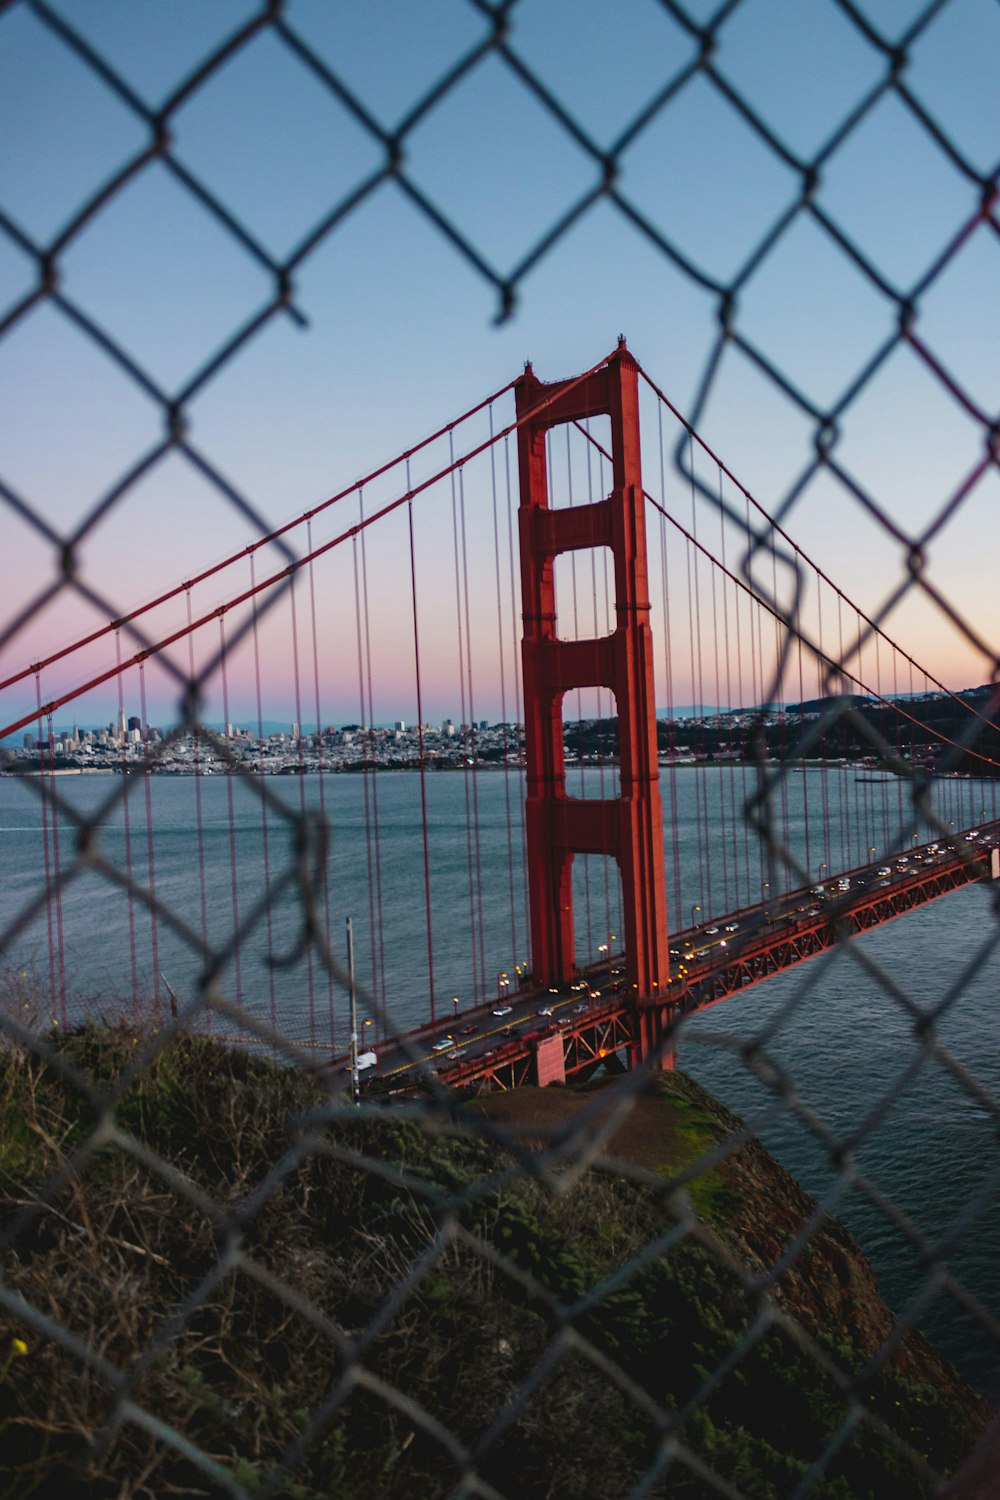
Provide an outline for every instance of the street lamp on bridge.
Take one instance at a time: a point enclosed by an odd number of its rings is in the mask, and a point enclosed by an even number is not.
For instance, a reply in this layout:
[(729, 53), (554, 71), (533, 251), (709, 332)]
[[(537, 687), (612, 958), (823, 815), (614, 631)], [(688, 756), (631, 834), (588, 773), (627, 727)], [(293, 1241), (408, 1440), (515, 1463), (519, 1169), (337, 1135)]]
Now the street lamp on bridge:
[(696, 914), (701, 912), (702, 908), (700, 904), (696, 904), (692, 907), (691, 920), (692, 927), (697, 926), (697, 921)]

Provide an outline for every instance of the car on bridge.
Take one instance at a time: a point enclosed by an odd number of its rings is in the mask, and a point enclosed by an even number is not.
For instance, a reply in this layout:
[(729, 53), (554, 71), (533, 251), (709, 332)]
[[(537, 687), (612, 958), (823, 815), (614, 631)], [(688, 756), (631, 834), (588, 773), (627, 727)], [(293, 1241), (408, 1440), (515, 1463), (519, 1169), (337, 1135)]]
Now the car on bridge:
[(499, 1017), (508, 1016), (512, 1011), (512, 1007), (508, 1005), (506, 1006), (502, 1005), (492, 1009), (492, 1015)]

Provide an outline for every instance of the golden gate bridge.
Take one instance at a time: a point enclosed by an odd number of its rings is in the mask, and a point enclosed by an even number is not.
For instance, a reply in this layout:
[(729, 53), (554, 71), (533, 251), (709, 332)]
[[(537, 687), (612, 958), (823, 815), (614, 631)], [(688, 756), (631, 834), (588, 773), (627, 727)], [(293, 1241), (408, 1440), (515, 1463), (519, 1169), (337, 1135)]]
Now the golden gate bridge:
[[(669, 1065), (682, 1019), (970, 882), (1000, 876), (992, 724), (997, 694), (973, 703), (929, 674), (810, 558), (694, 431), (621, 341), (611, 355), (579, 376), (546, 384), (531, 369), (419, 443), (295, 518), (120, 616), (81, 589), (100, 623), (1, 681), (0, 737), (33, 734), (32, 760), (11, 761), (37, 794), (40, 879), (0, 933), (4, 949), (41, 929), (49, 1016), (65, 1025), (75, 1014), (64, 951), (64, 905), (77, 883), (99, 872), (126, 910), (132, 1007), (154, 1015), (189, 990), (191, 1014), (238, 1021), (242, 1039), (288, 1039), (345, 1064), (341, 900), (361, 901), (359, 976), (378, 1088), (407, 1089), (419, 1082), (491, 1088), (585, 1076), (601, 1068)], [(55, 715), (83, 715), (110, 690), (118, 693), (113, 758), (123, 777), (95, 807), (82, 813), (58, 779)], [(178, 771), (191, 774), (191, 876), (183, 901), (164, 893), (154, 774)], [(406, 932), (386, 917), (388, 872), (398, 877), (403, 848), (379, 784), (393, 767), (410, 776), (419, 810), (405, 853)], [(338, 887), (338, 824), (328, 791), (332, 772), (353, 772), (364, 832), (348, 899)], [(227, 901), (209, 888), (204, 774), (226, 772)], [(281, 783), (268, 762), (264, 705), (279, 683), (295, 704)], [(488, 767), (502, 781), (501, 828), (485, 832), (480, 779)], [(430, 701), (459, 707), (449, 756), (428, 724)], [(148, 723), (154, 690), (180, 701), (173, 728), (156, 735)], [(917, 704), (937, 697), (949, 704), (957, 733), (930, 729)], [(160, 961), (170, 942), (188, 956), (183, 985), (168, 985)], [(383, 729), (386, 702), (413, 704), (415, 728)], [(250, 691), (257, 735), (233, 729), (233, 703)], [(121, 848), (111, 860), (99, 830), (121, 808)], [(289, 895), (297, 904), (292, 952), (277, 916)], [(297, 1005), (290, 1012), (279, 976), (297, 965)], [(223, 730), (210, 729), (209, 699), (221, 706)], [(126, 732), (126, 704), (141, 708)]]

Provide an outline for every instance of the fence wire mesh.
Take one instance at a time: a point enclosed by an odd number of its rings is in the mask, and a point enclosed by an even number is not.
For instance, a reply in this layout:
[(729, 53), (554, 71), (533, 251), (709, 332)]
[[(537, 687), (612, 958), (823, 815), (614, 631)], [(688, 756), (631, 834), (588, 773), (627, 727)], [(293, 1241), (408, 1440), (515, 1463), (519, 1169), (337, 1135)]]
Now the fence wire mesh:
[[(4, 1007), (0, 1366), (1, 1465), (7, 1494), (900, 1496), (1000, 1494), (1000, 1460), (990, 1406), (928, 1348), (919, 1332), (929, 1308), (946, 1306), (996, 1362), (1000, 1318), (974, 1277), (953, 1268), (957, 1245), (989, 1261), (1000, 1170), (994, 1147), (1000, 1107), (989, 1077), (944, 1040), (947, 1019), (996, 964), (995, 904), (984, 906), (979, 945), (956, 958), (951, 987), (928, 1002), (910, 975), (850, 939), (810, 966), (748, 1036), (722, 1026), (681, 1036), (750, 1081), (746, 1126), (680, 1076), (642, 1067), (595, 1094), (552, 1090), (529, 1125), (492, 1098), (460, 1103), (440, 1086), (402, 1105), (359, 1104), (303, 1066), (302, 1049), (233, 1002), (226, 979), (234, 951), (290, 891), (300, 906), (299, 944), (342, 987), (348, 979), (319, 922), (329, 829), (290, 798), (243, 777), (287, 834), (288, 860), (224, 944), (207, 944), (189, 904), (158, 894), (109, 853), (102, 828), (133, 790), (124, 776), (88, 815), (42, 777), (35, 788), (47, 814), (75, 828), (75, 848), (45, 889), (67, 888), (82, 870), (148, 905), (199, 960), (200, 980), (169, 1022), (139, 1025), (130, 1013), (103, 1031), (52, 1028), (52, 995), (14, 971)], [(768, 8), (745, 0), (708, 7), (658, 0), (676, 44), (655, 90), (608, 136), (532, 56), (532, 0), (455, 5), (449, 59), (390, 124), (334, 49), (316, 43), (308, 9), (280, 2), (208, 11), (163, 102), (154, 108), (111, 42), (87, 6), (13, 0), (0, 6), (0, 54), (43, 61), (31, 85), (43, 98), (72, 72), (118, 123), (93, 123), (88, 171), (65, 191), (52, 228), (0, 200), (0, 239), (14, 289), (0, 316), (0, 356), (42, 311), (82, 336), (159, 415), (160, 434), (123, 458), (115, 480), (71, 524), (22, 485), (0, 478), (7, 521), (47, 559), (46, 576), (5, 615), (0, 646), (14, 653), (72, 600), (113, 621), (132, 603), (89, 578), (84, 553), (166, 456), (184, 457), (218, 506), (264, 536), (268, 516), (192, 438), (191, 410), (281, 318), (305, 323), (302, 283), (311, 262), (391, 186), (495, 297), (498, 322), (517, 316), (520, 295), (599, 209), (713, 301), (719, 321), (688, 417), (698, 427), (732, 354), (741, 354), (812, 431), (814, 454), (776, 508), (784, 526), (818, 476), (830, 482), (846, 517), (864, 516), (898, 546), (901, 564), (872, 620), (877, 624), (917, 595), (970, 646), (995, 684), (1000, 651), (970, 599), (941, 591), (928, 568), (929, 547), (996, 486), (1000, 439), (995, 373), (985, 386), (921, 332), (921, 307), (972, 247), (994, 261), (1000, 245), (996, 119), (984, 161), (949, 98), (924, 98), (910, 63), (971, 0), (934, 0), (890, 26), (887, 7), (835, 0), (821, 9), (858, 53), (858, 90), (813, 149), (775, 130), (757, 92), (738, 84), (740, 48)], [(165, 173), (188, 206), (262, 276), (267, 293), (172, 382), (62, 275), (64, 260), (154, 172)], [(316, 199), (291, 248), (278, 255), (221, 185), (193, 170), (174, 142), (182, 111), (213, 96), (264, 40), (276, 66), (321, 89), (366, 145), (367, 169)], [(423, 129), (491, 70), (542, 122), (532, 167), (571, 154), (581, 184), (508, 262), (411, 167)], [(708, 93), (794, 186), (729, 276), (710, 270), (630, 187), (629, 154), (685, 130), (682, 102)], [(827, 405), (740, 316), (747, 297), (802, 225), (871, 289), (885, 327)], [(978, 435), (979, 451), (920, 525), (907, 526), (879, 487), (862, 481), (837, 451), (869, 389), (903, 348)], [(955, 182), (952, 219), (913, 275), (875, 258), (847, 212), (833, 211), (821, 190), (886, 105), (903, 114), (937, 171)], [(838, 963), (905, 1021), (913, 1047), (856, 1117), (815, 1107), (779, 1043)], [(901, 1099), (931, 1073), (944, 1076), (980, 1160), (967, 1191), (942, 1228), (930, 1233), (883, 1185), (873, 1146)], [(877, 1239), (903, 1245), (916, 1271), (892, 1318), (835, 1213), (853, 1199), (868, 1206)], [(823, 1164), (812, 1200), (766, 1160), (755, 1138), (778, 1119), (796, 1120)], [(203, 691), (220, 670), (217, 655), (196, 673), (177, 672), (177, 738), (194, 733), (239, 775), (230, 744), (200, 719)], [(773, 802), (788, 767), (778, 765), (747, 815), (775, 861), (789, 860)], [(760, 597), (773, 598), (774, 534), (761, 525), (744, 561)], [(262, 1052), (229, 1053), (198, 1028), (209, 1011), (259, 1040)], [(821, 728), (844, 718), (890, 759), (894, 752), (847, 703), (830, 702)], [(1, 936), (6, 950), (44, 912), (45, 895), (21, 908)], [(801, 622), (775, 595), (790, 651)], [(6, 150), (35, 161), (38, 144), (13, 134)], [(153, 643), (129, 621), (121, 631), (139, 652)], [(991, 697), (967, 733), (970, 745), (997, 705)]]

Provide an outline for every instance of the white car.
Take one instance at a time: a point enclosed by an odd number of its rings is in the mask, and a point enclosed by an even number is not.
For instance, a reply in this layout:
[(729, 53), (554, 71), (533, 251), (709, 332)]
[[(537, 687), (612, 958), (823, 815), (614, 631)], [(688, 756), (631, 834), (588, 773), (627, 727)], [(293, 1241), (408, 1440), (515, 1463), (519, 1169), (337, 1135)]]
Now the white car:
[(492, 1010), (492, 1014), (497, 1017), (501, 1017), (509, 1015), (513, 1008), (509, 1006), (498, 1006)]
[(433, 1051), (437, 1052), (446, 1051), (454, 1046), (454, 1039), (451, 1037), (447, 1037), (433, 1043)]

